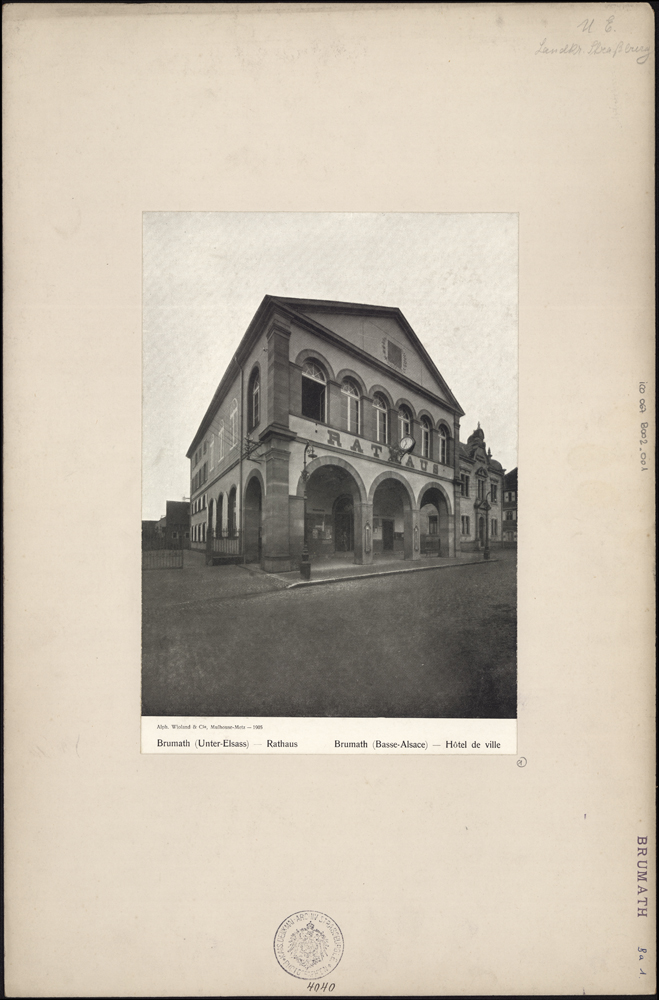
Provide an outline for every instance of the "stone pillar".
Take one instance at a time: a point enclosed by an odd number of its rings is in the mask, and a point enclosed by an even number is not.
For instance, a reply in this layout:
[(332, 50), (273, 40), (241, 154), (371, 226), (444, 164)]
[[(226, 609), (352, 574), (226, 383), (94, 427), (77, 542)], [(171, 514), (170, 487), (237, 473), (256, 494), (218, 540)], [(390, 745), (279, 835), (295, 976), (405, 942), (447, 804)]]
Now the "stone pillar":
[(414, 456), (420, 459), (422, 456), (422, 448), (421, 427), (420, 420), (413, 418), (411, 422), (411, 434), (415, 441)]
[(289, 495), (289, 549), (293, 570), (297, 566), (302, 554), (304, 539), (304, 498), (296, 495)]
[(290, 399), (290, 373), (289, 352), (290, 330), (283, 318), (275, 316), (271, 326), (267, 333), (268, 358), (267, 367), (267, 425), (289, 428)]
[(302, 368), (291, 362), (289, 372), (290, 412), (299, 416), (302, 416)]
[(326, 411), (326, 421), (328, 426), (335, 428), (340, 431), (345, 431), (341, 418), (342, 395), (339, 383), (333, 380), (328, 380), (326, 391), (327, 392)]
[(373, 404), (372, 398), (366, 396), (362, 396), (360, 401), (361, 411), (361, 422), (362, 436), (369, 441), (376, 441), (376, 413)]
[[(460, 527), (458, 519), (459, 515), (458, 511), (458, 517), (449, 515), (448, 520), (448, 552), (445, 554), (453, 558), (457, 553), (456, 538), (459, 540), (459, 532), (456, 537), (456, 528), (460, 532)], [(456, 505), (456, 498), (454, 498), (454, 513), (459, 507), (459, 501)]]
[(268, 445), (265, 455), (266, 494), (263, 503), (262, 562), (265, 572), (287, 572), (293, 568), (290, 551), (289, 520), (289, 445), (287, 439), (273, 435), (268, 438)]
[(400, 433), (399, 414), (397, 408), (391, 408), (388, 410), (389, 426), (389, 440), (392, 445), (398, 445), (400, 440)]
[(371, 564), (373, 560), (373, 503), (354, 502), (354, 563), (366, 565)]
[(421, 554), (420, 512), (418, 508), (407, 507), (404, 512), (404, 559), (419, 559)]
[(454, 540), (454, 546), (452, 554), (457, 556), (461, 549), (461, 510), (462, 506), (461, 497), (460, 464), (459, 447), (460, 423), (459, 417), (455, 414), (454, 419), (454, 435), (451, 444), (453, 450), (452, 457), (452, 463), (454, 470), (455, 487), (454, 492), (454, 504), (453, 508), (454, 512), (453, 522)]

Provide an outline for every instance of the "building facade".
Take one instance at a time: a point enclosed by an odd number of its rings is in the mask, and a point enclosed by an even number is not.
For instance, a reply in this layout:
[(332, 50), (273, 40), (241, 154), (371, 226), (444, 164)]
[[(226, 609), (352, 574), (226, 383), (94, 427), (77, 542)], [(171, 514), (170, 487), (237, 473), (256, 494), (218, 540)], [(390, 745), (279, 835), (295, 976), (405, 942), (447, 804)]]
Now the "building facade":
[(460, 443), (460, 528), (461, 550), (466, 551), (476, 551), (488, 545), (492, 548), (502, 547), (502, 494), (504, 471), (500, 463), (492, 458), (490, 448), (486, 450), (484, 433), (479, 424), (477, 428), (469, 437), (466, 445)]
[(269, 573), (297, 569), (306, 539), (311, 560), (339, 557), (361, 564), (397, 556), (413, 560), (431, 556), (454, 556), (462, 549), (484, 547), (487, 541), (483, 518), (489, 514), (490, 545), (500, 541), (502, 469), (485, 450), (484, 435), (478, 427), (463, 450), (459, 445), (460, 419), (464, 412), (402, 313), (397, 308), (265, 296), (242, 340), (186, 453), (190, 463), (192, 548), (205, 548), (210, 561), (235, 558), (258, 563)]
[(503, 542), (506, 547), (512, 547), (517, 545), (518, 493), (518, 471), (516, 467), (515, 469), (505, 475), (504, 486), (503, 511)]
[(159, 519), (157, 526), (158, 533), (163, 540), (165, 547), (190, 548), (190, 503), (186, 501), (166, 501), (166, 514)]

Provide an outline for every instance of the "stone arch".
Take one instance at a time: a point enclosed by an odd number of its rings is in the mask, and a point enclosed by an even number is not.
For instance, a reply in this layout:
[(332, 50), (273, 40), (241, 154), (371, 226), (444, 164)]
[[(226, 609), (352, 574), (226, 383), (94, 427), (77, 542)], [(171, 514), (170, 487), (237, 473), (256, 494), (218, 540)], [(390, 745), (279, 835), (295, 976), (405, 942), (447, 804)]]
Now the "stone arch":
[(383, 386), (379, 384), (374, 384), (370, 389), (368, 394), (372, 399), (376, 393), (382, 395), (387, 401), (390, 409), (394, 408), (393, 398), (388, 390)]
[(243, 539), (243, 551), (246, 562), (261, 562), (262, 552), (263, 503), (265, 494), (262, 476), (258, 470), (252, 470), (245, 481), (243, 493), (242, 519)]
[[(447, 455), (445, 464), (449, 465), (453, 465), (455, 457), (454, 444), (454, 440), (451, 428), (445, 418), (440, 418), (437, 422), (437, 428), (438, 450), (440, 446), (440, 431), (442, 430), (446, 432), (446, 447)], [(441, 456), (438, 455), (438, 458), (441, 462)]]
[[(367, 502), (367, 491), (360, 475), (351, 464), (341, 457), (333, 455), (327, 455), (315, 459), (306, 465), (306, 469), (310, 477), (313, 472), (322, 467), (334, 465), (340, 467), (348, 472), (352, 476), (359, 491), (361, 503)], [(305, 489), (305, 482), (300, 474), (297, 486), (297, 497), (304, 497)]]
[(244, 496), (251, 479), (255, 478), (259, 480), (263, 498), (266, 495), (265, 482), (259, 469), (251, 469), (247, 475), (244, 482), (243, 495)]
[(430, 422), (432, 430), (436, 428), (436, 423), (434, 418), (430, 411), (424, 408), (420, 408), (417, 414), (417, 419), (420, 421), (422, 417), (426, 417)]
[(415, 408), (408, 398), (402, 397), (397, 400), (395, 404), (395, 409), (400, 410), (401, 406), (407, 407), (410, 411), (412, 415), (412, 419), (415, 420), (417, 419), (416, 409)]
[(442, 494), (447, 505), (449, 515), (453, 515), (453, 508), (449, 494), (442, 484), (436, 481), (431, 481), (422, 486), (419, 492), (417, 505), (420, 509), (423, 504), (423, 496), (429, 491), (435, 489)]
[(328, 380), (336, 381), (335, 375), (332, 367), (325, 357), (320, 351), (313, 349), (305, 349), (300, 351), (295, 360), (295, 364), (301, 368), (306, 360), (313, 359), (317, 359), (325, 370)]
[(392, 469), (384, 471), (375, 478), (369, 490), (368, 497), (368, 502), (372, 503), (378, 486), (384, 481), (388, 479), (394, 479), (400, 482), (404, 487), (409, 504), (413, 510), (416, 506), (415, 499), (413, 491), (407, 479), (396, 470)]
[(349, 379), (355, 382), (359, 388), (362, 396), (366, 396), (367, 392), (365, 384), (362, 378), (353, 369), (345, 368), (339, 371), (336, 376), (336, 380), (340, 383), (345, 379)]

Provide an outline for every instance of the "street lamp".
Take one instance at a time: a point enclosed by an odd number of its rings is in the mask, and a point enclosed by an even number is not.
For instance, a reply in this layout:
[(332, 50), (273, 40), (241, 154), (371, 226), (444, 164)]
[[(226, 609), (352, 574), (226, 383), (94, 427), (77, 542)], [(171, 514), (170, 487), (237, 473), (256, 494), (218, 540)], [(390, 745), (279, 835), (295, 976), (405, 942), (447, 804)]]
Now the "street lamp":
[(309, 461), (313, 460), (317, 457), (313, 450), (312, 442), (308, 442), (304, 448), (302, 477), (304, 485), (304, 517), (303, 548), (300, 566), (300, 572), (303, 579), (310, 580), (311, 568), (309, 557), (307, 531), (307, 482), (310, 475), (306, 467), (307, 463), (307, 454), (309, 451)]

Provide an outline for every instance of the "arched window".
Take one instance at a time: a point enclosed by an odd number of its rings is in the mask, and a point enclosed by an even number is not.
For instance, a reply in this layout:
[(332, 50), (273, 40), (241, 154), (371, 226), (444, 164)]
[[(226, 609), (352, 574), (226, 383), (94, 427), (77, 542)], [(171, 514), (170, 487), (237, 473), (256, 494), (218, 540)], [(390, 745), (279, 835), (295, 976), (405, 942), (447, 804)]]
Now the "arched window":
[(237, 532), (236, 515), (236, 487), (232, 487), (228, 499), (228, 509), (227, 513), (228, 517), (228, 536), (232, 538), (236, 537)]
[(224, 432), (225, 434), (224, 422), (222, 421), (219, 428), (218, 435), (218, 462), (222, 461), (224, 457)]
[(255, 368), (250, 377), (248, 392), (248, 430), (251, 431), (259, 424), (260, 418), (260, 376), (258, 368)]
[(237, 421), (238, 409), (237, 402), (234, 398), (232, 402), (230, 412), (230, 449), (233, 449), (238, 443)]
[(313, 360), (308, 360), (303, 364), (302, 385), (302, 415), (317, 422), (326, 423), (326, 376), (319, 363)]
[(217, 500), (216, 521), (216, 537), (220, 538), (223, 537), (223, 501), (224, 497), (221, 493)]
[(448, 462), (448, 437), (446, 429), (442, 424), (439, 429), (439, 462), (446, 465)]
[(430, 446), (431, 438), (431, 424), (427, 417), (422, 417), (421, 421), (422, 451), (422, 458), (430, 458), (430, 454), (431, 450)]
[(399, 437), (401, 441), (403, 438), (411, 435), (412, 425), (412, 415), (408, 407), (404, 406), (401, 406), (399, 412), (399, 423), (400, 433)]
[(379, 443), (388, 444), (388, 406), (386, 398), (377, 392), (373, 398), (373, 404), (376, 411), (376, 438)]
[(360, 420), (360, 392), (358, 386), (350, 379), (345, 379), (342, 384), (341, 389), (342, 393), (346, 396), (347, 410), (347, 431), (350, 433), (359, 434)]

